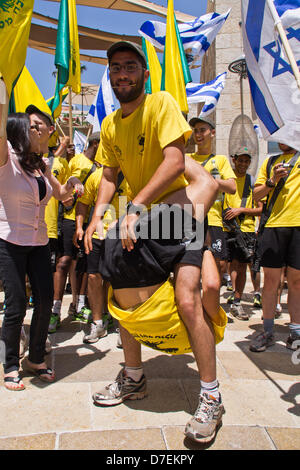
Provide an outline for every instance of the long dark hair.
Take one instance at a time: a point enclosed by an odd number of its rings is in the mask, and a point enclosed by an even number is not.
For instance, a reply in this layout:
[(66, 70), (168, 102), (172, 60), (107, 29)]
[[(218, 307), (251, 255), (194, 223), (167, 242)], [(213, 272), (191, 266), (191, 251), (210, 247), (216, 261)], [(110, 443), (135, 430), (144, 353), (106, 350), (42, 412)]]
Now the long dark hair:
[(11, 144), (17, 156), (22, 167), (28, 174), (40, 169), (44, 173), (46, 168), (47, 167), (42, 159), (42, 155), (40, 155), (31, 151), (30, 134), (30, 119), (28, 114), (24, 113), (12, 113), (8, 115), (7, 126), (7, 139)]

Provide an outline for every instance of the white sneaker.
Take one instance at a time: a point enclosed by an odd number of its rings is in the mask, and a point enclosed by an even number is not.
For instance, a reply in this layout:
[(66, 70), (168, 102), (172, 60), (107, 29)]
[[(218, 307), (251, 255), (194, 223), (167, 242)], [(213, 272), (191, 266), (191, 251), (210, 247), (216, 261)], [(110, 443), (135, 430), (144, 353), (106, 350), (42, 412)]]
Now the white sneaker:
[(83, 339), (84, 344), (85, 343), (93, 343), (97, 342), (100, 338), (107, 336), (107, 324), (105, 323), (102, 325), (97, 324), (93, 322), (91, 324), (91, 328), (90, 333), (85, 335)]

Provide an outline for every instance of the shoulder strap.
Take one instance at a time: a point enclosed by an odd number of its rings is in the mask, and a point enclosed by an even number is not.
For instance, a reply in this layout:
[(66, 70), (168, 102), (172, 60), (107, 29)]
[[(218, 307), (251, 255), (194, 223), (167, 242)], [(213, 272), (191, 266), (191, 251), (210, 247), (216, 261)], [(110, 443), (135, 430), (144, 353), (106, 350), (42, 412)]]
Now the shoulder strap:
[(205, 167), (209, 160), (215, 156), (214, 154), (210, 154), (208, 158), (203, 162), (200, 164), (204, 167)]
[(244, 208), (246, 207), (247, 199), (249, 196), (249, 195), (251, 188), (251, 175), (247, 173), (246, 174), (245, 181), (243, 191), (241, 203), (240, 207)]
[(82, 182), (82, 185), (84, 185), (91, 174), (95, 171), (97, 167), (95, 163), (94, 162), (91, 168)]

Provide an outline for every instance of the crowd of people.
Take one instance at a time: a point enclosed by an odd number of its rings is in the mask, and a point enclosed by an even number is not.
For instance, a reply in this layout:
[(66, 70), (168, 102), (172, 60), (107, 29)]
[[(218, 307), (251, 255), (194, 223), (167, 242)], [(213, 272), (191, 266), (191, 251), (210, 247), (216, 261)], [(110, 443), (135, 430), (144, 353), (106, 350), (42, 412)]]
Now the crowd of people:
[[(51, 350), (51, 335), (60, 328), (62, 302), (68, 278), (71, 286), (72, 300), (68, 312), (74, 320), (88, 323), (90, 329), (83, 339), (84, 343), (93, 343), (106, 336), (112, 315), (120, 320), (118, 346), (123, 348), (125, 366), (111, 384), (93, 395), (95, 406), (113, 406), (128, 400), (143, 399), (147, 394), (147, 381), (143, 368), (141, 343), (174, 354), (189, 350), (194, 354), (200, 378), (199, 405), (186, 426), (185, 435), (198, 442), (209, 442), (214, 438), (224, 412), (216, 369), (216, 343), (223, 338), (227, 319), (220, 305), (220, 288), (224, 281), (231, 290), (229, 314), (242, 322), (250, 319), (242, 303), (248, 269), (253, 283), (253, 307), (262, 308), (262, 331), (250, 341), (250, 351), (261, 352), (274, 344), (274, 317), (280, 313), (279, 291), (285, 279), (288, 287), (289, 332), (286, 347), (294, 350), (300, 337), (300, 206), (299, 182), (300, 156), (292, 145), (279, 144), (281, 153), (264, 160), (255, 181), (248, 172), (252, 156), (245, 144), (229, 157), (213, 153), (215, 125), (209, 118), (196, 117), (187, 122), (174, 99), (167, 92), (145, 95), (145, 85), (149, 77), (146, 58), (138, 45), (123, 41), (114, 44), (107, 52), (111, 83), (121, 107), (102, 121), (101, 134), (91, 134), (83, 153), (75, 155), (74, 148), (65, 137), (57, 148), (48, 147), (55, 125), (51, 116), (32, 105), (23, 113), (10, 114), (0, 131), (0, 273), (5, 295), (5, 305), (1, 339), (5, 345), (4, 384), (11, 392), (25, 389), (19, 371), (20, 356), (24, 355), (26, 338), (22, 328), (29, 296), (26, 281), (30, 284), (33, 310), (28, 343), (29, 351), (25, 366), (32, 373), (48, 383), (55, 381), (55, 371), (47, 367), (44, 355)], [(151, 335), (146, 336), (146, 328), (138, 334), (131, 320), (140, 317), (139, 328), (150, 322), (150, 313), (155, 312), (152, 329), (165, 308), (173, 312), (165, 322), (175, 321), (183, 342), (164, 346), (163, 335), (160, 342), (151, 343)], [(185, 152), (191, 138), (195, 146), (193, 154)], [(167, 237), (161, 225), (168, 215)], [(5, 115), (7, 108), (2, 98), (1, 115)], [(1, 80), (1, 97), (5, 96), (5, 85)], [(149, 236), (140, 236), (144, 229)], [(169, 210), (175, 208), (172, 218)]]

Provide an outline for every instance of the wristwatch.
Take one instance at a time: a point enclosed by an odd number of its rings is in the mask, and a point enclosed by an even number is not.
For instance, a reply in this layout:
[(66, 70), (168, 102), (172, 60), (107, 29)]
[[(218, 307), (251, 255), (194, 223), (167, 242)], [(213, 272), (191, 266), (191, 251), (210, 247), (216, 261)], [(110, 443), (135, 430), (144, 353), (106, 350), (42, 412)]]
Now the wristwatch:
[(132, 201), (129, 201), (126, 207), (126, 211), (127, 213), (140, 215), (143, 209), (143, 206), (141, 205), (134, 205)]
[(271, 188), (275, 187), (275, 183), (272, 182), (271, 178), (270, 178), (268, 179), (267, 179), (265, 183), (267, 187)]

